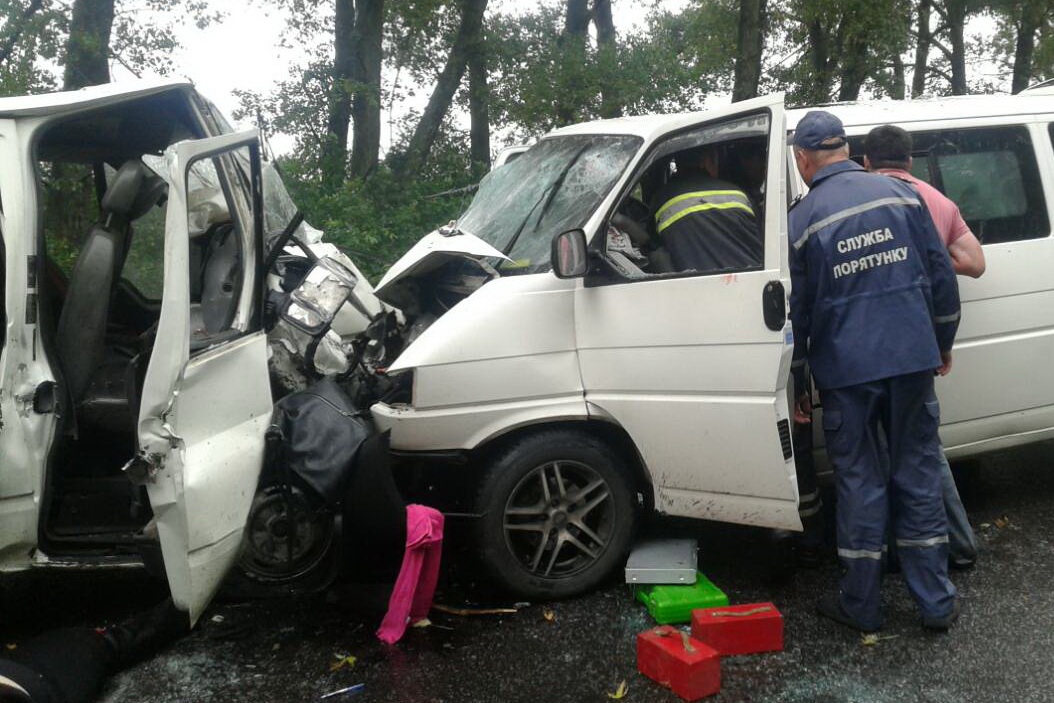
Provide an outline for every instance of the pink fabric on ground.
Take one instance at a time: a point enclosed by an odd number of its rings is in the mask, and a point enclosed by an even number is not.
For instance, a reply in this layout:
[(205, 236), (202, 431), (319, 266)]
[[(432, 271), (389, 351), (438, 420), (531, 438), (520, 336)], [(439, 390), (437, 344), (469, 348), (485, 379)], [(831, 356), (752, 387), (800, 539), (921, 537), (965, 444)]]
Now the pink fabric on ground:
[(429, 613), (438, 579), (442, 546), (444, 519), (442, 514), (433, 508), (419, 505), (410, 505), (406, 507), (407, 531), (406, 549), (400, 571), (389, 600), (388, 610), (376, 634), (382, 641), (392, 644), (401, 639), (408, 625), (425, 618)]
[(913, 185), (922, 197), (933, 220), (936, 229), (946, 248), (963, 235), (971, 231), (962, 217), (958, 206), (933, 186), (917, 178), (907, 171), (900, 169), (879, 169), (878, 172), (907, 182)]

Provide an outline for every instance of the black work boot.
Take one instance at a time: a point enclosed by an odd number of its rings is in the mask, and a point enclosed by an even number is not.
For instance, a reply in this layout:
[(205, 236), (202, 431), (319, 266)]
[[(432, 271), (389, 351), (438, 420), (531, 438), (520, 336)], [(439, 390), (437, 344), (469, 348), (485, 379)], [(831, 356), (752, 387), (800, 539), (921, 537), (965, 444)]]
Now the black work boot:
[(177, 608), (169, 597), (161, 603), (146, 611), (131, 617), (123, 623), (107, 628), (102, 634), (113, 651), (114, 656), (113, 669), (119, 671), (153, 655), (170, 643), (178, 639), (190, 631), (188, 614)]
[(935, 618), (923, 616), (922, 620), (922, 624), (924, 628), (931, 630), (944, 632), (950, 629), (959, 616), (962, 608), (960, 598), (956, 597), (953, 603), (952, 611), (947, 616), (940, 618)]
[(858, 622), (847, 613), (841, 603), (837, 595), (826, 596), (817, 603), (817, 611), (823, 616), (860, 632), (869, 633), (875, 632), (881, 629), (881, 625), (873, 627), (866, 626)]

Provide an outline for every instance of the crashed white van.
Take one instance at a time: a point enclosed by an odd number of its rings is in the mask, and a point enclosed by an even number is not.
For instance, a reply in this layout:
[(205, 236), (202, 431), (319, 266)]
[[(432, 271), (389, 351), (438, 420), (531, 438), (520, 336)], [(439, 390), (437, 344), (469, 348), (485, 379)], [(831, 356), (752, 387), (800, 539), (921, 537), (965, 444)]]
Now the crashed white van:
[[(289, 228), (295, 211), (271, 163), (262, 163), (257, 132), (234, 133), (221, 115), (186, 82), (105, 85), (80, 91), (0, 100), (0, 296), (3, 327), (0, 360), (0, 571), (33, 567), (116, 566), (147, 561), (166, 573), (175, 602), (195, 620), (239, 556), (265, 580), (270, 566), (300, 561), (306, 569), (318, 562), (330, 541), (329, 527), (288, 518), (292, 498), (256, 495), (272, 408), (264, 303), (269, 263), (264, 243)], [(336, 250), (318, 242), (317, 232), (301, 224), (299, 238), (332, 268), (369, 297), (369, 285)], [(331, 358), (340, 340), (318, 345), (316, 364), (344, 368), (348, 360)], [(382, 310), (374, 298), (369, 309), (358, 304), (363, 324)], [(296, 338), (271, 341), (296, 352)], [(356, 330), (355, 309), (344, 326)]]
[[(793, 336), (787, 317), (787, 207), (805, 191), (784, 143), (801, 110), (786, 115), (776, 94), (697, 114), (622, 118), (558, 129), (485, 179), (470, 207), (457, 221), (419, 242), (378, 284), (377, 295), (407, 311), (408, 320), (426, 328), (387, 370), (403, 380), (404, 395), (373, 406), (376, 424), (391, 430), (391, 448), (419, 473), (421, 486), (462, 486), (460, 509), (474, 518), (481, 554), (496, 579), (528, 597), (570, 594), (589, 587), (621, 561), (638, 511), (799, 530), (786, 386)], [(1046, 368), (1054, 353), (1054, 250), (1049, 213), (1054, 209), (1054, 95), (1048, 87), (1017, 95), (833, 106), (846, 125), (856, 158), (869, 128), (892, 121), (915, 134), (915, 172), (953, 197), (985, 249), (989, 271), (979, 280), (961, 279), (963, 313), (952, 374), (937, 384), (942, 402), (942, 438), (952, 458), (1054, 437), (1054, 382)], [(765, 254), (752, 266), (705, 272), (670, 270), (654, 227), (653, 193), (675, 172), (678, 155), (706, 143), (719, 151), (723, 176), (747, 193), (758, 216)]]

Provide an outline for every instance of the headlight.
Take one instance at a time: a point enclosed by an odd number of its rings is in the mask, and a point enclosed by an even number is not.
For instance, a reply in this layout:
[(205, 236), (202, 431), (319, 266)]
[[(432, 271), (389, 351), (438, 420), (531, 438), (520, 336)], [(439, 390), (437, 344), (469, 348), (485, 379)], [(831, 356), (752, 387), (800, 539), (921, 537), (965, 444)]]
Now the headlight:
[(412, 406), (414, 398), (414, 387), (415, 375), (413, 369), (407, 369), (398, 371), (387, 376), (391, 385), (381, 400), (389, 405), (407, 405)]

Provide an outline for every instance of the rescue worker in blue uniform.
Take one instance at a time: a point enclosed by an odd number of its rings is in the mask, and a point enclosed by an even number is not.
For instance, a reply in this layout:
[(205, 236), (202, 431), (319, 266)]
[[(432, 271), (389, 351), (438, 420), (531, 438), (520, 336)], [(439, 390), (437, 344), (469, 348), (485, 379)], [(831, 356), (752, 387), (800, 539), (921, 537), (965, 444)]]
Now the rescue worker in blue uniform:
[[(951, 350), (959, 319), (959, 292), (950, 259), (917, 192), (907, 184), (871, 173), (849, 160), (846, 135), (839, 119), (825, 111), (811, 111), (798, 123), (793, 140), (797, 168), (811, 191), (789, 214), (792, 289), (791, 314), (795, 337), (793, 369), (797, 389), (805, 389), (804, 367), (808, 364), (821, 397), (825, 438), (837, 481), (837, 551), (846, 568), (837, 597), (821, 599), (819, 613), (861, 631), (875, 631), (884, 624), (879, 601), (888, 522), (891, 518), (905, 579), (928, 629), (947, 630), (959, 615), (959, 599), (947, 573), (948, 549), (947, 523), (942, 501), (938, 403), (934, 390), (934, 372), (944, 375), (951, 367)], [(796, 420), (811, 414), (809, 394), (797, 392)]]

